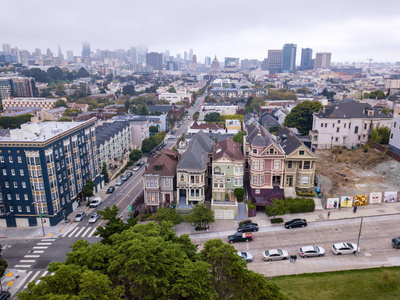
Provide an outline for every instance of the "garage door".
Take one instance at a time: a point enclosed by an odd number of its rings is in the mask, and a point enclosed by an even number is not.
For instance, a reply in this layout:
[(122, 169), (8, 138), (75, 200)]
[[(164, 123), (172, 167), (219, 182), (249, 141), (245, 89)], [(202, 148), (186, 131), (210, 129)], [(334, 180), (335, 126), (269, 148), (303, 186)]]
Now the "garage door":
[(234, 219), (234, 210), (216, 210), (214, 211), (215, 215), (215, 219), (220, 219), (224, 220), (229, 219)]
[(16, 226), (19, 227), (29, 227), (29, 223), (27, 218), (17, 218), (15, 219), (16, 221)]

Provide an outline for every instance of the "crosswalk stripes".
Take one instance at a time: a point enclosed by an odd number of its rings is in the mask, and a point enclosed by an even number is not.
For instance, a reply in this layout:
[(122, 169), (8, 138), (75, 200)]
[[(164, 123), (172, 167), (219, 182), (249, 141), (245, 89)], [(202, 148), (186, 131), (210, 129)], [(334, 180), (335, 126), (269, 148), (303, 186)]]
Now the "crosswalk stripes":
[(20, 281), (16, 287), (17, 290), (19, 290), (22, 286), (24, 290), (25, 289), (27, 288), (29, 283), (36, 280), (36, 284), (38, 284), (42, 282), (42, 280), (41, 278), (46, 276), (49, 275), (54, 275), (54, 272), (53, 272), (49, 274), (49, 271), (45, 270), (31, 270), (33, 271), (29, 271), (24, 278)]
[[(88, 238), (93, 236), (97, 229), (97, 227), (76, 227), (76, 228), (63, 234), (61, 237), (82, 237), (80, 238), (86, 237)], [(97, 237), (99, 236), (95, 236), (93, 237)]]

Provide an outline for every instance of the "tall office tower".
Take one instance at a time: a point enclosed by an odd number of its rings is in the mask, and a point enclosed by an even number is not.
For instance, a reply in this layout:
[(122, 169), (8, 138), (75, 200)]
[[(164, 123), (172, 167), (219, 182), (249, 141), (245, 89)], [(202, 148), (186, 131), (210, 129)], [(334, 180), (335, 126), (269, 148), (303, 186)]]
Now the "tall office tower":
[(167, 60), (169, 60), (170, 54), (170, 50), (165, 50), (165, 55)]
[(296, 54), (297, 46), (296, 44), (286, 44), (283, 46), (282, 55), (282, 72), (285, 73), (295, 73)]
[(190, 49), (189, 52), (189, 56), (188, 60), (192, 61), (193, 57), (193, 49)]
[(184, 60), (187, 61), (188, 61), (188, 53), (186, 50), (184, 53)]
[(74, 58), (73, 51), (71, 50), (69, 50), (65, 53), (67, 53), (67, 59), (69, 63), (74, 62)]
[(125, 49), (117, 49), (116, 48), (115, 53), (117, 60), (119, 60), (121, 62), (125, 61), (126, 55)]
[(265, 58), (261, 64), (261, 70), (268, 70), (268, 58)]
[(131, 63), (135, 66), (138, 64), (138, 51), (137, 47), (131, 47), (130, 50)]
[(58, 61), (63, 61), (64, 59), (64, 57), (61, 50), (60, 45), (58, 45)]
[(301, 61), (301, 62), (300, 70), (309, 70), (313, 69), (312, 60), (312, 49), (310, 48), (302, 48)]
[(279, 73), (281, 72), (282, 62), (282, 50), (268, 50), (268, 60), (267, 69), (268, 69), (270, 74), (274, 74)]
[(46, 52), (47, 59), (48, 58), (53, 58), (53, 52), (48, 48)]
[(240, 65), (240, 61), (239, 58), (227, 57), (225, 57), (224, 62), (224, 67), (225, 71), (234, 72), (238, 70)]
[(325, 52), (321, 52), (323, 53), (316, 53), (315, 64), (315, 69), (319, 69), (322, 68), (328, 69), (330, 68), (331, 58), (331, 53)]
[(197, 62), (197, 56), (194, 54), (192, 57), (192, 68), (193, 70), (197, 70), (198, 67)]
[(42, 60), (42, 58), (41, 49), (39, 48), (35, 48), (35, 50), (33, 54), (33, 57), (37, 60)]
[(11, 79), (9, 78), (4, 78), (0, 77), (0, 100), (2, 100), (10, 98), (12, 93), (12, 88)]
[(153, 70), (162, 70), (162, 61), (163, 63), (162, 54), (160, 53), (155, 52), (151, 52), (146, 54), (146, 64), (147, 66), (151, 66), (155, 69)]
[(178, 52), (176, 56), (179, 61), (181, 58), (182, 58), (180, 53), (179, 54)]
[(209, 56), (205, 57), (205, 64), (206, 66), (210, 66), (211, 64), (211, 57), (207, 57)]
[(18, 61), (18, 62), (22, 64), (24, 66), (28, 66), (28, 59), (29, 54), (27, 50), (19, 50), (18, 53), (18, 57), (17, 55)]
[(4, 44), (2, 45), (3, 49), (3, 52), (6, 54), (10, 54), (11, 52), (11, 48), (10, 44)]
[(20, 77), (12, 77), (11, 80), (12, 96), (15, 97), (37, 97), (38, 95), (36, 86), (35, 81), (33, 78)]
[(86, 57), (90, 57), (91, 52), (90, 47), (90, 46), (89, 42), (83, 42), (82, 54), (82, 58), (85, 59)]

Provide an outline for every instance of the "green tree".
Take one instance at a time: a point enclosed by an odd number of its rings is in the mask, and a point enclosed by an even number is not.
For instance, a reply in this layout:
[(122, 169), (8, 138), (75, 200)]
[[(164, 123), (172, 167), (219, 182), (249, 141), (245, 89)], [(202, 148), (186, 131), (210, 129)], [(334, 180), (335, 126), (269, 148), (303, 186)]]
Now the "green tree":
[(129, 99), (126, 99), (124, 104), (125, 108), (127, 111), (129, 113), (131, 105), (131, 103)]
[(288, 210), (284, 201), (285, 200), (278, 199), (274, 199), (270, 205), (266, 205), (265, 208), (265, 210), (268, 215), (269, 216), (273, 216), (274, 218), (274, 220), (277, 215), (282, 215), (288, 213)]
[(303, 87), (298, 89), (297, 88), (296, 93), (301, 94), (307, 94), (311, 93), (309, 89), (305, 87)]
[(142, 106), (140, 110), (140, 115), (149, 115), (149, 111), (148, 107), (144, 106)]
[(154, 140), (149, 139), (145, 139), (142, 141), (142, 145), (141, 149), (143, 153), (147, 153), (150, 152), (153, 148), (157, 146), (157, 143), (154, 142)]
[(33, 116), (32, 114), (26, 114), (24, 115), (17, 116), (15, 117), (0, 117), (0, 126), (4, 129), (11, 129), (20, 128), (20, 125), (26, 123), (30, 121)]
[(64, 75), (62, 69), (58, 67), (49, 67), (51, 68), (47, 69), (47, 74), (50, 80), (51, 81), (55, 82), (62, 81)]
[(242, 202), (243, 200), (243, 198), (245, 193), (243, 188), (235, 188), (234, 190), (234, 194), (238, 202)]
[(129, 155), (129, 159), (133, 161), (134, 162), (138, 161), (142, 157), (142, 153), (141, 151), (137, 149), (133, 149), (131, 153)]
[(157, 133), (159, 129), (159, 127), (157, 126), (149, 126), (149, 132), (153, 133)]
[(109, 174), (107, 170), (107, 163), (105, 162), (103, 162), (101, 173), (104, 177), (105, 182), (108, 182), (109, 176)]
[(72, 122), (72, 119), (70, 119), (66, 117), (62, 117), (58, 120), (56, 121), (59, 122)]
[(243, 148), (243, 137), (247, 135), (247, 132), (245, 131), (242, 131), (238, 132), (235, 136), (234, 134), (233, 141), (239, 143), (240, 143), (240, 144)]
[(313, 120), (313, 113), (322, 109), (323, 107), (321, 103), (317, 101), (303, 101), (294, 107), (291, 111), (286, 117), (283, 125), (289, 127), (293, 127), (297, 128), (302, 135), (307, 135), (312, 128)]
[(135, 90), (133, 85), (125, 85), (122, 90), (122, 94), (124, 95), (128, 95), (131, 96), (135, 95)]
[(81, 67), (78, 72), (77, 74), (78, 78), (85, 78), (90, 76), (90, 75), (85, 68)]
[(182, 216), (179, 215), (176, 210), (166, 206), (159, 209), (157, 209), (156, 213), (152, 215), (151, 219), (155, 220), (159, 222), (167, 221), (174, 225), (180, 224), (183, 220)]
[(209, 122), (218, 122), (219, 120), (220, 114), (216, 112), (212, 112), (214, 113), (209, 113), (204, 116), (204, 121)]
[(385, 144), (385, 145), (389, 144), (390, 136), (391, 131), (389, 127), (379, 127), (378, 130), (379, 133), (382, 137), (381, 144)]
[(94, 195), (94, 185), (95, 185), (93, 181), (89, 179), (88, 179), (86, 183), (83, 187), (81, 193), (83, 199), (85, 199)]
[(169, 93), (176, 93), (176, 90), (174, 86), (170, 86), (168, 90)]
[(197, 110), (193, 115), (193, 120), (197, 121), (199, 117), (199, 113), (200, 114)]
[(0, 289), (2, 292), (2, 286), (1, 279), (5, 274), (6, 270), (8, 266), (7, 260), (3, 259), (2, 254), (2, 247), (0, 244)]
[(193, 207), (190, 211), (188, 215), (186, 215), (185, 220), (186, 222), (190, 223), (196, 227), (202, 227), (214, 222), (215, 222), (214, 213), (211, 209), (210, 209), (204, 204), (198, 204)]
[(54, 107), (56, 108), (60, 107), (64, 107), (66, 108), (68, 107), (66, 101), (61, 99), (60, 99), (56, 101)]

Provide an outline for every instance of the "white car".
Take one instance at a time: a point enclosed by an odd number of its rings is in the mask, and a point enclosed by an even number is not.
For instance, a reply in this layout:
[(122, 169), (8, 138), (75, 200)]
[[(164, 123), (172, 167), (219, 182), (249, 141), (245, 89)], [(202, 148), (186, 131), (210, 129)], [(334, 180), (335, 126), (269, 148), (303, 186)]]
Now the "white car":
[(93, 213), (89, 219), (89, 221), (87, 222), (91, 223), (95, 223), (100, 217), (101, 216), (97, 213)]
[(325, 252), (324, 248), (317, 246), (312, 245), (314, 246), (304, 246), (299, 249), (299, 254), (300, 256), (305, 258), (315, 256), (322, 256), (326, 253)]
[(348, 254), (355, 254), (357, 251), (360, 252), (360, 248), (357, 249), (357, 245), (353, 243), (342, 242), (344, 243), (339, 243), (332, 245), (332, 249), (333, 253), (337, 255)]
[(288, 252), (286, 250), (276, 249), (270, 249), (272, 250), (268, 250), (263, 253), (263, 260), (269, 261), (276, 260), (285, 260), (289, 258)]
[(252, 262), (253, 260), (253, 256), (252, 254), (248, 252), (238, 251), (237, 253), (244, 261), (248, 262)]
[(92, 208), (99, 206), (102, 202), (102, 201), (101, 197), (96, 197), (92, 199), (91, 199), (89, 207)]

